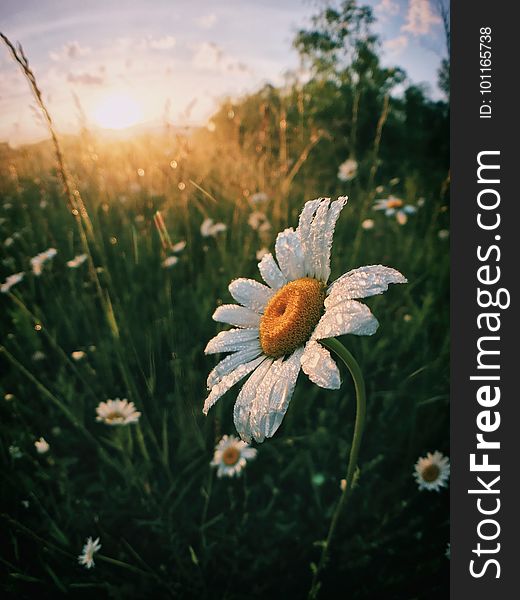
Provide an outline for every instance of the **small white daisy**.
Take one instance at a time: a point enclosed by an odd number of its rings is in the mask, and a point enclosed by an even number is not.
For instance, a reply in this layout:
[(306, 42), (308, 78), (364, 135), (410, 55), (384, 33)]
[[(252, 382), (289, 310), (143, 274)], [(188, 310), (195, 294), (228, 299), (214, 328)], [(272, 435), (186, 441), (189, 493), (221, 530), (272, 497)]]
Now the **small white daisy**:
[(0, 289), (0, 293), (8, 293), (12, 287), (22, 281), (24, 277), (24, 272), (20, 272), (8, 276), (5, 281), (5, 282), (1, 284)]
[(170, 268), (178, 263), (179, 259), (178, 257), (174, 256), (168, 256), (162, 263), (163, 268)]
[(268, 249), (264, 247), (263, 247), (256, 252), (256, 258), (259, 262), (263, 257), (263, 256), (269, 253)]
[(358, 165), (357, 161), (353, 159), (349, 158), (340, 165), (338, 169), (338, 179), (345, 182), (354, 179), (357, 173)]
[(374, 228), (375, 223), (373, 219), (366, 219), (361, 223), (361, 227), (365, 230), (370, 230)]
[(271, 226), (264, 212), (258, 211), (254, 211), (249, 215), (248, 222), (249, 225), (253, 230), (262, 232), (270, 230)]
[(257, 205), (267, 202), (268, 198), (267, 194), (263, 192), (258, 192), (252, 195), (251, 194), (250, 200), (252, 204)]
[(428, 452), (426, 457), (420, 457), (415, 465), (414, 476), (418, 484), (419, 490), (432, 490), (439, 491), (441, 487), (446, 487), (450, 472), (450, 468), (449, 459), (436, 450), (433, 454)]
[(105, 402), (101, 402), (96, 409), (97, 415), (96, 420), (111, 426), (122, 426), (137, 422), (141, 414), (136, 408), (133, 402), (128, 402), (128, 400), (116, 398), (114, 401), (110, 399)]
[(95, 566), (94, 558), (94, 554), (101, 549), (101, 545), (99, 542), (100, 538), (99, 537), (94, 540), (90, 537), (88, 537), (86, 543), (83, 547), (82, 552), (78, 557), (79, 564), (84, 565), (88, 569), (89, 569)]
[(231, 324), (237, 328), (222, 332), (207, 343), (205, 354), (233, 353), (219, 362), (208, 376), (207, 385), (209, 392), (202, 411), (206, 413), (234, 385), (250, 374), (237, 398), (234, 409), (234, 423), (241, 438), (248, 443), (253, 437), (258, 443), (273, 435), (281, 424), (290, 402), (300, 370), (304, 371), (311, 381), (323, 388), (336, 389), (340, 388), (340, 372), (328, 350), (318, 341), (347, 334), (373, 335), (379, 324), (368, 307), (356, 300), (385, 292), (391, 284), (407, 282), (406, 278), (394, 269), (379, 264), (351, 270), (329, 285), (331, 247), (336, 221), (347, 200), (342, 197), (335, 201), (321, 198), (306, 203), (301, 213), (297, 230), (289, 228), (278, 234), (275, 245), (277, 263), (271, 254), (264, 255), (258, 266), (266, 285), (250, 279), (235, 279), (229, 286), (230, 295), (239, 303), (219, 306), (213, 315), (214, 321)]
[(50, 260), (56, 256), (57, 252), (56, 248), (50, 248), (45, 251), (38, 254), (30, 259), (32, 270), (34, 275), (39, 276), (41, 275), (43, 266), (46, 262)]
[(187, 242), (184, 240), (181, 241), (173, 245), (171, 249), (173, 253), (176, 253), (181, 252), (186, 248)]
[(84, 263), (87, 259), (87, 254), (81, 254), (74, 257), (74, 258), (70, 260), (66, 263), (69, 268), (73, 268), (73, 269), (77, 268)]
[(391, 195), (386, 199), (380, 199), (375, 201), (374, 206), (374, 210), (384, 211), (387, 217), (395, 216), (397, 221), (401, 226), (407, 223), (408, 215), (413, 214), (417, 211), (416, 206), (405, 204), (403, 200), (392, 195)]
[(84, 351), (80, 350), (76, 351), (71, 352), (71, 356), (74, 361), (78, 361), (82, 360), (86, 357), (86, 353)]
[(215, 448), (214, 457), (210, 464), (217, 468), (217, 477), (228, 477), (239, 476), (242, 470), (246, 465), (247, 461), (254, 459), (258, 451), (251, 447), (245, 442), (233, 436), (224, 435)]
[(34, 443), (36, 449), (39, 454), (44, 454), (48, 452), (50, 448), (50, 446), (46, 440), (42, 437), (38, 438)]
[(201, 225), (200, 229), (202, 237), (215, 237), (219, 233), (225, 232), (227, 230), (227, 226), (223, 223), (219, 222), (220, 223), (214, 223), (213, 219), (209, 218), (206, 218)]

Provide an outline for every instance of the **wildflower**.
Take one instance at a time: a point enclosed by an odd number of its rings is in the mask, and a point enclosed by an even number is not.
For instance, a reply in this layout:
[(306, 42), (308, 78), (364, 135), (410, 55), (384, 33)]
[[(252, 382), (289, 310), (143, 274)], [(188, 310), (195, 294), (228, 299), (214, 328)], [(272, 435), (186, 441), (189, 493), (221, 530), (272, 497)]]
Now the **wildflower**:
[(349, 158), (340, 165), (338, 169), (338, 178), (342, 181), (349, 181), (355, 178), (357, 172), (358, 164), (356, 160)]
[(87, 259), (87, 254), (81, 254), (76, 256), (72, 259), (68, 261), (67, 261), (66, 265), (70, 268), (76, 268), (83, 264)]
[(250, 199), (251, 203), (255, 205), (263, 204), (263, 203), (267, 202), (268, 198), (267, 194), (263, 192), (258, 192), (254, 194), (250, 197)]
[(73, 351), (71, 354), (72, 359), (75, 361), (79, 361), (85, 358), (86, 357), (86, 353), (85, 352), (81, 350), (76, 350), (78, 351)]
[(177, 264), (179, 260), (178, 257), (174, 256), (169, 256), (162, 262), (162, 266), (165, 268), (170, 268), (176, 264)]
[(374, 228), (375, 223), (373, 219), (366, 219), (361, 223), (361, 227), (365, 230), (370, 230)]
[(36, 449), (39, 454), (44, 454), (48, 452), (50, 448), (50, 446), (46, 440), (42, 437), (38, 438), (34, 443)]
[(217, 477), (228, 477), (239, 476), (241, 472), (246, 465), (247, 461), (254, 459), (257, 453), (256, 449), (252, 448), (245, 442), (233, 436), (224, 435), (215, 448), (214, 457), (210, 464), (217, 468)]
[(406, 283), (406, 279), (396, 270), (379, 265), (363, 267), (349, 271), (327, 287), (330, 272), (330, 254), (335, 223), (347, 199), (343, 197), (331, 203), (329, 199), (318, 199), (305, 203), (296, 231), (290, 228), (278, 234), (275, 246), (278, 265), (271, 254), (264, 255), (259, 264), (259, 270), (267, 286), (250, 279), (235, 279), (229, 286), (230, 295), (241, 305), (221, 305), (212, 316), (215, 321), (228, 323), (238, 328), (222, 332), (207, 343), (205, 354), (233, 352), (219, 363), (208, 376), (207, 385), (210, 392), (202, 409), (205, 414), (223, 394), (247, 375), (252, 374), (239, 393), (234, 410), (234, 423), (241, 438), (248, 442), (253, 438), (259, 442), (273, 435), (280, 425), (287, 410), (301, 367), (313, 383), (325, 388), (336, 389), (341, 385), (339, 371), (328, 350), (320, 344), (319, 340), (346, 334), (373, 335), (379, 324), (367, 306), (355, 300), (385, 292), (391, 283)]
[(24, 277), (24, 272), (18, 272), (7, 277), (4, 283), (1, 284), (0, 289), (0, 293), (8, 293), (12, 287), (22, 281)]
[(173, 251), (171, 252), (177, 253), (181, 252), (186, 248), (187, 242), (184, 240), (181, 241), (173, 245), (171, 249)]
[(9, 237), (5, 239), (4, 244), (5, 247), (9, 247), (13, 245), (14, 241), (14, 239), (13, 237)]
[(249, 215), (248, 222), (249, 226), (254, 230), (265, 231), (270, 229), (271, 225), (268, 220), (266, 214), (260, 211), (254, 211)]
[(101, 549), (101, 545), (99, 542), (99, 537), (94, 540), (90, 537), (88, 537), (86, 543), (83, 547), (82, 552), (78, 557), (79, 564), (84, 565), (88, 569), (92, 568), (95, 564), (94, 559), (94, 554)]
[(211, 237), (209, 236), (215, 237), (219, 233), (227, 231), (227, 227), (224, 223), (218, 222), (220, 223), (214, 223), (213, 219), (209, 218), (206, 218), (201, 225), (200, 231), (203, 237)]
[(265, 255), (269, 253), (268, 249), (264, 247), (263, 247), (256, 252), (256, 259), (260, 261), (263, 257)]
[(22, 453), (20, 449), (17, 445), (13, 444), (14, 445), (10, 445), (8, 449), (9, 453), (13, 459), (18, 459), (22, 457)]
[(383, 193), (384, 189), (384, 186), (380, 185), (375, 188), (376, 193), (381, 194), (379, 193)]
[(136, 408), (133, 402), (128, 402), (127, 399), (121, 399), (117, 398), (114, 400), (109, 399), (105, 402), (100, 402), (96, 409), (97, 415), (96, 420), (111, 426), (121, 426), (137, 422), (141, 414)]
[(13, 401), (15, 397), (14, 394), (10, 393), (6, 393), (4, 397), (5, 401), (9, 401), (7, 402)]
[(444, 240), (448, 239), (449, 235), (449, 230), (445, 229), (442, 229), (438, 231), (438, 237), (440, 240)]
[(52, 259), (57, 254), (57, 250), (54, 248), (49, 248), (49, 249), (36, 255), (36, 256), (30, 259), (30, 261), (34, 275), (39, 276), (41, 275), (42, 269), (44, 263)]
[(392, 195), (391, 195), (386, 199), (378, 199), (374, 204), (374, 210), (384, 210), (386, 216), (390, 217), (395, 215), (396, 219), (400, 225), (406, 224), (409, 214), (414, 214), (417, 210), (415, 206), (405, 204), (403, 200)]
[(450, 468), (449, 459), (436, 450), (433, 454), (428, 452), (426, 457), (420, 457), (415, 466), (414, 476), (418, 484), (419, 490), (432, 490), (439, 491), (441, 487), (445, 487), (450, 474)]

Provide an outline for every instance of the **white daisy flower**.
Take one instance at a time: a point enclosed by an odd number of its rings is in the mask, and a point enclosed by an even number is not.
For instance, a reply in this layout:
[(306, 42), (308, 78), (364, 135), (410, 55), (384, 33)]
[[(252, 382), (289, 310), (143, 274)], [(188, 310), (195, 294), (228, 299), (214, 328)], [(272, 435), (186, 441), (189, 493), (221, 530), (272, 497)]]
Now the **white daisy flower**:
[(12, 287), (22, 281), (24, 277), (24, 272), (19, 272), (8, 276), (4, 282), (0, 286), (0, 293), (8, 293)]
[(101, 402), (96, 409), (97, 415), (96, 420), (111, 426), (122, 426), (137, 422), (141, 414), (136, 408), (133, 402), (128, 402), (128, 400), (116, 398), (114, 401), (110, 399), (105, 402)]
[(82, 360), (86, 357), (86, 353), (85, 352), (81, 350), (76, 350), (78, 351), (73, 351), (71, 354), (71, 356), (74, 361), (78, 361)]
[(185, 248), (187, 244), (188, 243), (184, 240), (181, 241), (173, 245), (171, 249), (174, 253), (182, 252)]
[(264, 247), (263, 247), (256, 252), (256, 259), (260, 261), (263, 257), (265, 255), (269, 253), (268, 249)]
[(45, 251), (38, 254), (30, 259), (30, 261), (34, 275), (39, 276), (41, 275), (44, 263), (50, 260), (55, 257), (58, 251), (54, 248), (50, 248)]
[(209, 218), (206, 218), (201, 225), (200, 231), (203, 237), (215, 237), (219, 233), (227, 231), (227, 226), (223, 223), (214, 223), (213, 219)]
[(343, 196), (334, 202), (321, 198), (306, 203), (301, 213), (297, 229), (289, 228), (278, 234), (275, 245), (277, 263), (271, 254), (264, 255), (258, 267), (267, 286), (250, 279), (235, 279), (229, 286), (229, 291), (239, 305), (221, 305), (216, 310), (212, 319), (237, 327), (220, 333), (209, 342), (205, 354), (232, 353), (217, 364), (208, 376), (207, 385), (210, 391), (203, 408), (205, 415), (220, 397), (247, 375), (252, 374), (239, 393), (234, 410), (234, 422), (240, 437), (248, 443), (253, 438), (259, 443), (276, 432), (288, 408), (300, 369), (315, 383), (323, 388), (336, 389), (340, 386), (339, 370), (327, 349), (317, 342), (322, 339), (348, 334), (372, 336), (379, 324), (367, 306), (355, 300), (385, 292), (391, 283), (406, 283), (404, 276), (396, 270), (379, 265), (363, 267), (349, 271), (331, 284), (327, 285), (330, 274), (330, 254), (335, 223), (347, 199)]
[(432, 490), (439, 491), (441, 487), (445, 487), (449, 478), (450, 472), (450, 468), (449, 459), (436, 450), (433, 454), (428, 452), (426, 457), (420, 457), (415, 465), (414, 476), (418, 484), (419, 490)]
[(39, 454), (44, 454), (48, 452), (50, 448), (50, 446), (46, 440), (42, 437), (38, 438), (34, 443), (36, 449)]
[(257, 205), (267, 202), (268, 198), (267, 194), (263, 192), (258, 192), (252, 195), (251, 194), (250, 200), (252, 204)]
[(374, 206), (374, 210), (380, 210), (384, 211), (387, 217), (395, 216), (397, 221), (401, 225), (405, 225), (408, 219), (408, 215), (413, 214), (417, 211), (416, 207), (412, 205), (406, 205), (403, 200), (392, 195), (391, 195), (386, 199), (380, 199), (375, 201)]
[(179, 258), (175, 256), (169, 256), (162, 262), (162, 266), (165, 268), (170, 268), (179, 262)]
[(81, 254), (76, 256), (72, 259), (68, 261), (67, 261), (66, 265), (70, 268), (77, 268), (83, 264), (87, 259), (87, 254)]
[(370, 230), (374, 228), (375, 224), (375, 223), (373, 219), (366, 219), (361, 223), (361, 227), (365, 230)]
[(271, 226), (264, 212), (259, 211), (255, 211), (250, 214), (248, 219), (248, 223), (251, 228), (256, 231), (257, 230), (262, 232), (270, 230)]
[(228, 477), (239, 476), (248, 461), (256, 458), (257, 450), (251, 447), (245, 442), (232, 435), (224, 435), (215, 448), (214, 457), (210, 464), (217, 468), (217, 477)]
[(340, 165), (338, 169), (338, 178), (342, 181), (349, 181), (355, 178), (357, 172), (358, 164), (356, 160), (349, 158)]
[(95, 566), (94, 558), (94, 554), (101, 549), (101, 545), (99, 542), (100, 538), (99, 537), (94, 540), (90, 537), (88, 537), (86, 543), (83, 547), (82, 552), (78, 557), (79, 564), (84, 565), (88, 569), (89, 569)]

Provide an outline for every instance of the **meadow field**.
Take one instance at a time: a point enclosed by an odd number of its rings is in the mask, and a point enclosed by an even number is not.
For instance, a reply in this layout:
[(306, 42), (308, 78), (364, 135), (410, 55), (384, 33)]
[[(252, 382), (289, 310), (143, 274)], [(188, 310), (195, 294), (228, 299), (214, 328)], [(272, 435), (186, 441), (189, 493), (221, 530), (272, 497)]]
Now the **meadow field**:
[[(409, 281), (365, 301), (381, 324), (374, 336), (345, 336), (340, 339), (361, 365), (367, 388), (367, 418), (355, 488), (339, 522), (321, 578), (320, 598), (436, 599), (448, 595), (449, 492), (419, 489), (413, 473), (417, 458), (437, 450), (449, 456), (449, 240), (448, 103), (409, 83), (399, 96), (392, 91), (404, 81), (401, 71), (385, 69), (379, 65), (376, 39), (354, 38), (355, 55), (346, 66), (330, 60), (325, 68), (312, 39), (302, 31), (296, 43), (305, 57), (315, 58), (313, 76), (305, 81), (289, 77), (284, 87), (265, 86), (247, 97), (226, 100), (205, 126), (187, 129), (166, 120), (160, 130), (120, 139), (89, 128), (79, 115), (81, 130), (76, 136), (57, 136), (64, 163), (58, 164), (52, 140), (16, 148), (0, 146), (0, 306), (1, 344), (0, 423), (2, 548), (0, 559), (4, 597), (41, 598), (305, 598), (341, 491), (353, 433), (355, 398), (352, 378), (341, 366), (342, 388), (326, 391), (300, 376), (284, 422), (274, 437), (254, 446), (258, 453), (237, 478), (218, 477), (212, 462), (215, 446), (223, 435), (236, 435), (232, 406), (238, 390), (233, 387), (205, 417), (206, 379), (217, 360), (203, 353), (208, 340), (225, 328), (210, 318), (218, 305), (233, 302), (226, 286), (238, 276), (260, 280), (257, 265), (264, 252), (273, 252), (277, 232), (296, 224), (305, 201), (320, 197), (349, 196), (337, 224), (332, 251), (332, 279), (358, 266), (384, 264), (399, 270)], [(123, 427), (110, 427), (96, 418), (98, 403), (117, 398), (130, 400), (141, 414), (138, 421)], [(87, 538), (100, 539), (92, 569), (77, 561)], [(390, 201), (387, 211), (375, 209), (381, 199)], [(23, 272), (15, 283), (7, 277)]]

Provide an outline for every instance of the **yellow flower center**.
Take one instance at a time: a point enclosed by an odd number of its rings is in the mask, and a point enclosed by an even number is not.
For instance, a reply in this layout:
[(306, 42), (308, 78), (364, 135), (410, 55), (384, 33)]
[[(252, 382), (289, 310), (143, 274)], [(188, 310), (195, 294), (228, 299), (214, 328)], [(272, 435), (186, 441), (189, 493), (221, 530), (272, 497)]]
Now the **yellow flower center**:
[(229, 446), (223, 451), (222, 456), (222, 462), (226, 465), (230, 466), (236, 464), (240, 457), (240, 451), (234, 446)]
[(394, 199), (389, 199), (387, 202), (387, 208), (398, 208), (402, 206), (403, 205), (403, 201), (397, 198), (392, 198)]
[(114, 421), (123, 420), (123, 415), (119, 412), (117, 411), (113, 411), (108, 413), (104, 417), (106, 421)]
[(260, 341), (263, 352), (267, 355), (276, 358), (289, 354), (307, 341), (322, 315), (325, 296), (325, 284), (315, 279), (306, 277), (290, 282), (278, 291), (271, 299), (267, 305), (260, 323)]
[(424, 481), (429, 482), (427, 483), (433, 482), (437, 480), (440, 474), (440, 468), (435, 464), (430, 464), (423, 469), (421, 475)]

